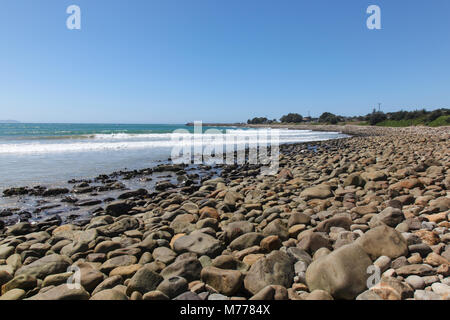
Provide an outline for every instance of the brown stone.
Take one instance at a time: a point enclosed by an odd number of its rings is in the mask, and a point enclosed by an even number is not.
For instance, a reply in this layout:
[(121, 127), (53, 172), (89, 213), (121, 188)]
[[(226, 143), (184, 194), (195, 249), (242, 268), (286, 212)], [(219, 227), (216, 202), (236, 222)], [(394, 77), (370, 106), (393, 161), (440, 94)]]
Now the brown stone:
[(410, 179), (406, 179), (398, 182), (390, 186), (389, 189), (401, 191), (403, 189), (411, 189), (422, 186), (421, 182), (417, 179), (416, 178), (412, 178)]
[(443, 212), (435, 214), (427, 215), (422, 216), (425, 217), (428, 221), (437, 223), (445, 221), (447, 221), (447, 212)]
[(337, 217), (333, 217), (321, 222), (315, 229), (319, 232), (324, 232), (329, 233), (330, 229), (333, 227), (340, 227), (345, 229), (346, 230), (350, 230), (350, 226), (352, 225), (352, 220), (347, 217), (343, 216), (339, 216)]
[(73, 288), (64, 283), (60, 285), (52, 288), (44, 292), (41, 292), (28, 299), (33, 300), (88, 300), (90, 297), (89, 293), (81, 286), (80, 288)]
[(444, 264), (448, 264), (449, 262), (448, 260), (434, 252), (432, 252), (428, 254), (429, 255), (425, 258), (424, 262), (434, 267), (440, 266), (440, 265)]
[(257, 254), (261, 253), (261, 248), (258, 246), (251, 246), (253, 247), (248, 248), (235, 252), (233, 252), (233, 254), (237, 259), (242, 260), (248, 255), (253, 254)]
[(213, 218), (219, 220), (220, 218), (220, 217), (216, 209), (215, 208), (207, 207), (204, 207), (199, 210), (200, 215), (200, 219), (209, 218)]
[(292, 286), (293, 289), (297, 291), (308, 291), (308, 286), (306, 284), (300, 283), (294, 283)]
[(300, 197), (307, 199), (305, 200), (316, 199), (325, 199), (331, 197), (333, 194), (330, 186), (325, 184), (323, 184), (312, 187), (306, 189), (301, 192)]
[(278, 250), (282, 245), (281, 241), (279, 237), (275, 235), (273, 235), (265, 238), (261, 240), (260, 247), (266, 252), (270, 252), (274, 250)]
[(117, 267), (112, 270), (111, 271), (109, 275), (110, 277), (115, 276), (121, 276), (125, 279), (132, 277), (142, 266), (141, 264), (132, 264), (134, 265), (125, 266), (121, 266)]
[(296, 238), (300, 232), (301, 232), (306, 229), (306, 225), (302, 224), (298, 224), (290, 227), (288, 231), (289, 235), (289, 237), (294, 238)]
[(437, 233), (433, 231), (423, 230), (419, 230), (414, 233), (418, 236), (418, 237), (422, 239), (423, 242), (431, 246), (440, 243), (440, 239), (438, 234)]
[(351, 212), (354, 212), (360, 215), (372, 214), (373, 213), (378, 213), (378, 210), (377, 206), (373, 205), (368, 205), (364, 206), (358, 206), (352, 209)]
[(392, 277), (383, 277), (379, 283), (369, 289), (385, 300), (402, 300), (413, 297), (414, 291), (412, 287), (406, 283)]
[(250, 255), (246, 255), (243, 259), (243, 262), (247, 265), (252, 266), (256, 261), (265, 256), (264, 254), (248, 254)]
[(334, 300), (332, 296), (326, 291), (322, 290), (315, 290), (306, 296), (306, 300)]
[(172, 238), (170, 242), (170, 246), (173, 250), (173, 245), (174, 243), (177, 239), (186, 235), (185, 233), (178, 233), (180, 234), (175, 234)]
[(288, 298), (288, 292), (286, 288), (282, 286), (278, 285), (268, 285), (262, 289), (248, 300), (255, 300), (259, 301), (266, 300), (287, 300)]
[(236, 270), (227, 270), (214, 267), (210, 266), (202, 269), (201, 274), (201, 280), (205, 283), (211, 286), (221, 293), (225, 295), (229, 296), (233, 295), (241, 289), (243, 281), (243, 276), (241, 272)]
[(450, 276), (450, 265), (448, 264), (444, 264), (440, 265), (437, 269), (437, 273), (443, 275), (445, 277), (446, 277)]
[(329, 239), (324, 236), (323, 234), (315, 232), (309, 232), (305, 234), (302, 233), (298, 235), (299, 244), (296, 246), (302, 249), (310, 252), (313, 253), (319, 249), (323, 247), (330, 249), (332, 249), (331, 243)]
[(403, 277), (411, 275), (425, 276), (433, 274), (433, 270), (432, 267), (422, 264), (414, 264), (410, 265), (406, 265), (399, 268), (395, 270), (396, 274)]
[(157, 290), (155, 290), (153, 291), (147, 292), (147, 293), (143, 295), (143, 300), (156, 300), (158, 301), (169, 300), (169, 297), (163, 293)]

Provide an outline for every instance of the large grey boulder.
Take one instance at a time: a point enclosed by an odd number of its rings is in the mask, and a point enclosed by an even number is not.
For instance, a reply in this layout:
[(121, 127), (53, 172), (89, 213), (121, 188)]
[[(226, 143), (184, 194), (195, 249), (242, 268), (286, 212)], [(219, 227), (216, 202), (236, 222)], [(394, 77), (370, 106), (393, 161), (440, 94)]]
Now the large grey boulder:
[(129, 297), (133, 292), (137, 291), (144, 295), (146, 293), (155, 290), (158, 286), (163, 280), (163, 277), (150, 269), (149, 267), (144, 267), (137, 271), (135, 275), (133, 276), (128, 284), (126, 292)]
[(108, 215), (114, 216), (116, 217), (121, 215), (128, 214), (128, 211), (134, 206), (132, 202), (125, 200), (118, 200), (108, 204), (105, 210)]
[(101, 235), (109, 237), (114, 237), (123, 234), (125, 231), (138, 229), (139, 225), (139, 221), (135, 218), (131, 217), (127, 217), (119, 220), (111, 224), (99, 227), (97, 230), (99, 233)]
[(35, 277), (39, 279), (43, 279), (48, 275), (66, 272), (68, 267), (73, 263), (69, 258), (56, 254), (51, 254), (39, 259), (35, 261), (30, 264), (23, 266), (16, 271), (15, 276), (22, 275), (30, 275)]
[(131, 255), (120, 255), (107, 260), (100, 266), (99, 270), (104, 273), (108, 274), (114, 269), (118, 267), (122, 267), (132, 265), (137, 263), (137, 259), (135, 256)]
[(15, 248), (11, 246), (0, 246), (0, 259), (6, 259), (15, 252)]
[(86, 242), (73, 242), (65, 246), (61, 249), (60, 253), (65, 256), (70, 257), (75, 254), (80, 252), (84, 252), (88, 250), (88, 243)]
[(301, 192), (300, 197), (306, 199), (304, 200), (317, 199), (325, 199), (330, 197), (333, 196), (330, 185), (322, 184), (312, 187), (306, 189)]
[(244, 285), (247, 290), (253, 294), (257, 293), (265, 287), (269, 285), (280, 285), (289, 288), (292, 284), (294, 276), (294, 259), (287, 254), (281, 251), (273, 251), (267, 256), (256, 261), (251, 267), (244, 280)]
[(405, 218), (401, 209), (390, 207), (388, 207), (378, 214), (372, 217), (372, 218), (369, 223), (370, 228), (374, 228), (377, 226), (384, 224), (391, 227), (395, 227), (402, 222)]
[(167, 278), (162, 281), (158, 286), (156, 290), (161, 292), (167, 296), (169, 298), (173, 298), (189, 290), (189, 288), (187, 280), (183, 278), (178, 276), (174, 276), (174, 277)]
[(340, 227), (346, 230), (350, 230), (350, 226), (352, 225), (352, 221), (349, 217), (343, 216), (336, 216), (338, 217), (333, 217), (323, 221), (318, 224), (316, 228), (316, 231), (329, 233), (331, 228), (334, 227)]
[(315, 290), (323, 290), (328, 292), (336, 299), (353, 299), (367, 288), (367, 281), (369, 274), (367, 270), (372, 263), (371, 259), (361, 247), (355, 244), (350, 244), (342, 247), (325, 256), (313, 261), (306, 271), (306, 280), (308, 287), (311, 292)]
[(366, 232), (363, 236), (356, 240), (356, 243), (361, 246), (366, 253), (374, 260), (381, 256), (386, 256), (392, 259), (402, 256), (404, 256), (408, 253), (408, 249), (407, 242), (404, 238), (401, 233), (396, 230), (385, 225), (381, 225), (377, 227)]
[(0, 296), (0, 301), (3, 300), (11, 300), (9, 301), (16, 300), (22, 300), (26, 295), (26, 291), (25, 291), (22, 289), (13, 289)]
[(242, 285), (243, 276), (241, 272), (236, 270), (227, 270), (221, 269), (214, 267), (210, 266), (205, 268), (201, 272), (201, 278), (203, 282), (211, 286), (219, 292), (227, 296), (231, 296), (238, 292), (241, 289)]
[(115, 300), (128, 300), (128, 297), (122, 292), (118, 290), (112, 289), (106, 289), (97, 293), (90, 298), (90, 300), (108, 300), (106, 301)]
[(363, 187), (366, 183), (366, 182), (362, 177), (362, 176), (357, 173), (353, 173), (348, 176), (347, 177), (344, 181), (343, 186), (346, 187), (350, 186)]
[(185, 278), (189, 282), (199, 279), (202, 268), (200, 261), (196, 258), (190, 257), (192, 258), (181, 259), (177, 260), (173, 263), (162, 270), (160, 274), (165, 278), (169, 278), (177, 276)]
[(326, 234), (317, 232), (309, 232), (309, 229), (308, 232), (299, 235), (298, 237), (299, 243), (298, 241), (297, 247), (306, 251), (313, 253), (322, 248), (332, 249), (332, 246), (330, 241)]
[(34, 276), (26, 274), (20, 274), (22, 275), (18, 275), (3, 285), (1, 289), (1, 293), (4, 294), (9, 291), (14, 289), (18, 289), (29, 290), (34, 289), (37, 285), (37, 280)]
[(229, 248), (232, 250), (241, 250), (252, 247), (252, 246), (259, 245), (261, 241), (264, 237), (262, 234), (254, 232), (250, 232), (242, 235), (235, 239), (230, 243)]
[(220, 254), (223, 249), (223, 247), (220, 241), (209, 235), (201, 232), (194, 232), (189, 235), (183, 236), (175, 240), (173, 245), (175, 252), (179, 253), (186, 252), (190, 252), (195, 253), (199, 255), (206, 255), (210, 257), (214, 257)]
[(254, 231), (254, 225), (251, 223), (247, 221), (236, 221), (230, 223), (223, 227), (225, 241), (230, 242), (231, 242), (235, 239), (244, 234), (246, 234)]
[(70, 286), (66, 284), (62, 284), (58, 286), (37, 294), (26, 300), (88, 300), (90, 297), (89, 293), (81, 286), (79, 288)]
[(282, 241), (286, 240), (289, 238), (289, 234), (287, 226), (280, 220), (282, 219), (276, 219), (268, 224), (262, 231), (262, 234), (267, 237), (267, 236), (274, 235), (278, 236)]
[(16, 236), (23, 235), (27, 234), (31, 232), (33, 228), (29, 222), (21, 222), (9, 227), (8, 227), (5, 233), (9, 236), (9, 235)]

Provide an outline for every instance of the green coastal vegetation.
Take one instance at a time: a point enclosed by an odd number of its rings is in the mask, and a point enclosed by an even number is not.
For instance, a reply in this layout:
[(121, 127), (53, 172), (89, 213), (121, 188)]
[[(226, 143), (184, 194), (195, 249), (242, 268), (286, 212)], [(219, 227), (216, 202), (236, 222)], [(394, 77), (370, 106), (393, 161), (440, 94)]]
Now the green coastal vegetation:
[(424, 126), (434, 127), (443, 126), (450, 126), (450, 109), (445, 108), (441, 108), (431, 111), (424, 109), (409, 111), (400, 110), (402, 111), (385, 113), (375, 109), (370, 113), (364, 116), (356, 116), (350, 117), (337, 115), (327, 112), (322, 113), (320, 117), (316, 118), (308, 117), (304, 117), (297, 113), (290, 113), (283, 116), (278, 120), (275, 119), (271, 120), (265, 117), (256, 117), (247, 121), (247, 124), (307, 124), (318, 124), (343, 125), (348, 124), (393, 127)]

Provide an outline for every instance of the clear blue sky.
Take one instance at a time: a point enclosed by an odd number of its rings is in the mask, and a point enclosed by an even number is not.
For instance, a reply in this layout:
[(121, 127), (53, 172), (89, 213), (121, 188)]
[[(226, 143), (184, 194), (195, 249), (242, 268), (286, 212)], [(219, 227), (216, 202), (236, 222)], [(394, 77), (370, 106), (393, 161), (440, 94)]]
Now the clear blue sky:
[[(367, 114), (376, 103), (382, 102), (384, 111), (403, 109), (450, 107), (450, 0), (307, 0), (38, 0), (2, 0), (0, 10), (0, 119), (13, 119), (32, 122), (111, 122), (134, 123), (182, 123), (194, 120), (222, 122), (244, 121), (255, 116), (278, 118), (290, 111), (317, 116), (326, 111), (344, 115)], [(82, 30), (74, 31), (66, 29), (66, 8), (72, 4), (80, 5), (82, 12)], [(382, 30), (368, 30), (366, 26), (366, 8), (372, 4), (380, 5), (382, 12)]]

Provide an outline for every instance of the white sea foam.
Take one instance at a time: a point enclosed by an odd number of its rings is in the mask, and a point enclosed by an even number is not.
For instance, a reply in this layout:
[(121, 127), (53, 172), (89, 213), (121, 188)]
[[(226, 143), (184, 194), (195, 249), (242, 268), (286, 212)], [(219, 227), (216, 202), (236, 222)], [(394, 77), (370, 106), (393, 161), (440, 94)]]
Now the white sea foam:
[[(64, 153), (73, 152), (86, 152), (142, 149), (161, 148), (171, 148), (177, 146), (181, 146), (192, 145), (194, 134), (190, 133), (133, 134), (120, 133), (118, 134), (95, 134), (92, 139), (76, 139), (72, 138), (65, 140), (60, 140), (54, 141), (44, 140), (29, 142), (24, 141), (19, 143), (0, 143), (0, 154), (9, 154), (11, 155), (30, 154)], [(204, 145), (219, 147), (226, 144), (242, 145), (247, 144), (249, 139), (254, 139), (258, 136), (258, 143), (270, 144), (271, 140), (270, 131), (258, 129), (259, 130), (247, 130), (237, 129), (235, 130), (227, 130), (226, 136), (222, 134), (214, 134), (208, 133), (201, 135), (204, 140)], [(306, 130), (277, 130), (279, 134), (279, 143), (289, 143), (327, 140), (338, 136), (337, 132), (317, 132)], [(265, 138), (260, 135), (266, 132), (269, 135)]]
[[(116, 133), (112, 134), (94, 134), (85, 137), (88, 137), (99, 140), (127, 140), (144, 139), (157, 140), (166, 138), (170, 139), (174, 134), (177, 135), (190, 136), (194, 134), (190, 133), (147, 133), (143, 134), (129, 133)], [(231, 130), (225, 130), (226, 134), (230, 134), (236, 136), (251, 136), (260, 134), (264, 132), (268, 132), (271, 130), (261, 129), (253, 129), (247, 130), (239, 129), (235, 129)], [(299, 130), (277, 129), (282, 136), (313, 135), (318, 133), (310, 130)], [(205, 130), (204, 136), (210, 135)], [(334, 132), (328, 132), (328, 134), (337, 134)]]

